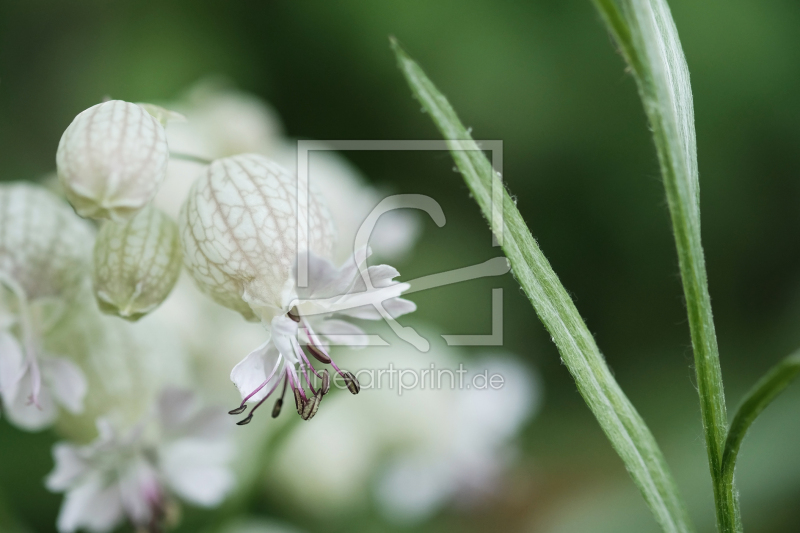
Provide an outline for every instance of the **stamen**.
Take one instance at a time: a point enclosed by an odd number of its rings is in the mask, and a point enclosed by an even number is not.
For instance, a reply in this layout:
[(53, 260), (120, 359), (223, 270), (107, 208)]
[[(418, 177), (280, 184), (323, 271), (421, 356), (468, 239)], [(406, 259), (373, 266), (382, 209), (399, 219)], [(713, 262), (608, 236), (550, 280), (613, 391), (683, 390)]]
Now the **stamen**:
[(307, 346), (312, 355), (319, 361), (324, 364), (331, 364), (332, 360), (329, 354), (324, 350), (316, 339), (316, 335), (306, 320), (303, 320), (303, 325), (306, 330), (306, 333), (309, 340)]
[[(291, 338), (290, 341), (293, 348), (300, 361), (300, 367), (302, 371), (306, 381), (313, 395), (317, 393), (311, 382), (310, 377), (309, 377), (306, 365), (303, 364), (303, 360), (307, 360), (304, 355), (304, 354), (295, 338)], [(312, 372), (314, 367), (309, 364), (308, 366), (312, 368)]]
[(322, 380), (322, 384), (320, 390), (322, 395), (328, 394), (330, 387), (330, 377), (329, 373), (327, 369), (323, 369)]
[[(230, 411), (229, 410), (229, 414), (234, 415), (240, 414), (246, 410), (246, 404), (249, 399), (260, 391), (272, 378), (280, 367), (283, 358), (283, 354), (279, 354), (278, 358), (272, 371), (265, 381), (264, 381), (254, 390), (243, 399), (239, 407)], [(274, 390), (274, 385), (272, 390)]]
[(288, 317), (292, 320), (298, 323), (300, 322), (301, 318), (300, 319), (299, 313), (296, 307), (293, 307), (287, 314)]
[(236, 423), (237, 425), (241, 425), (240, 426), (249, 424), (253, 418), (253, 413), (251, 412), (246, 418)]
[(272, 413), (272, 418), (277, 418), (280, 414), (287, 387), (288, 380), (284, 379), (283, 382), (283, 387), (282, 391), (281, 396), (276, 402), (273, 408)]
[(297, 411), (302, 417), (302, 413), (305, 406), (305, 400), (301, 396), (298, 389), (294, 388), (293, 389)]
[(276, 389), (282, 380), (284, 381), (284, 393), (285, 391), (285, 380), (283, 376), (286, 372), (286, 368), (287, 364), (284, 362), (282, 373), (282, 377), (277, 380), (270, 390), (252, 409), (247, 417), (239, 422), (237, 422), (237, 425), (245, 425), (249, 423), (252, 419), (255, 411), (267, 400)]
[(272, 412), (272, 418), (277, 418), (280, 414), (283, 402), (283, 398), (279, 398), (274, 405)]
[(350, 392), (355, 395), (360, 392), (360, 384), (357, 379), (352, 373), (348, 371), (341, 374), (345, 381)]
[(305, 420), (310, 420), (316, 413), (318, 411), (322, 396), (322, 394), (315, 394), (315, 396), (305, 404), (301, 417)]
[(333, 361), (328, 355), (323, 352), (311, 341), (307, 346), (311, 354), (319, 361), (324, 364), (329, 364)]

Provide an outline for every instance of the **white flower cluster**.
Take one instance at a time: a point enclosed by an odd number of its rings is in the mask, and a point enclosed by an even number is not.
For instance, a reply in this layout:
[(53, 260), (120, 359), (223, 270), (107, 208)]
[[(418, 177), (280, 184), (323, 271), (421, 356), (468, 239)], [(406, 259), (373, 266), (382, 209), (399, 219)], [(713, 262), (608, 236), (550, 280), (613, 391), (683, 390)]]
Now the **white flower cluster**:
[[(3, 416), (22, 430), (53, 428), (65, 440), (54, 447), (55, 468), (45, 483), (50, 490), (66, 493), (57, 525), (62, 533), (83, 530), (106, 533), (125, 521), (140, 530), (155, 532), (176, 519), (178, 502), (210, 507), (220, 504), (236, 485), (247, 486), (265, 474), (251, 467), (271, 430), (269, 425), (238, 432), (219, 402), (238, 402), (230, 414), (242, 415), (238, 425), (250, 423), (257, 408), (273, 398), (272, 417), (280, 415), (288, 391), (302, 420), (314, 418), (324, 400), (334, 414), (348, 399), (342, 393), (326, 398), (336, 378), (354, 395), (362, 391), (358, 378), (334, 360), (332, 346), (364, 347), (370, 338), (353, 320), (395, 319), (417, 308), (402, 296), (410, 284), (397, 282), (398, 270), (386, 264), (368, 265), (373, 249), (353, 246), (359, 226), (380, 201), (382, 195), (339, 156), (328, 151), (312, 159), (310, 188), (296, 180), (293, 143), (282, 135), (275, 113), (254, 97), (204, 84), (168, 108), (118, 101), (105, 102), (80, 113), (64, 132), (57, 153), (58, 178), (67, 201), (42, 187), (24, 183), (0, 184), (0, 396)], [(533, 394), (527, 394), (513, 416), (498, 402), (496, 415), (510, 428), (487, 439), (483, 432), (457, 433), (474, 442), (476, 454), (452, 456), (447, 476), (438, 479), (442, 504), (464, 480), (459, 469), (491, 456), (530, 410)], [(393, 212), (382, 217), (371, 239), (375, 254), (384, 258), (402, 257), (415, 243), (420, 223), (408, 213)], [(289, 460), (320, 439), (338, 439), (335, 421), (327, 436), (296, 440), (318, 422), (298, 431), (278, 453)], [(392, 432), (376, 432), (368, 467), (373, 467)], [(387, 418), (375, 412), (385, 401), (360, 401), (363, 417)], [(422, 425), (431, 423), (431, 411), (425, 407), (414, 414)], [(468, 396), (454, 394), (445, 402), (468, 405)], [(421, 432), (422, 440), (439, 440), (442, 435)], [(403, 418), (389, 402), (386, 413)]]

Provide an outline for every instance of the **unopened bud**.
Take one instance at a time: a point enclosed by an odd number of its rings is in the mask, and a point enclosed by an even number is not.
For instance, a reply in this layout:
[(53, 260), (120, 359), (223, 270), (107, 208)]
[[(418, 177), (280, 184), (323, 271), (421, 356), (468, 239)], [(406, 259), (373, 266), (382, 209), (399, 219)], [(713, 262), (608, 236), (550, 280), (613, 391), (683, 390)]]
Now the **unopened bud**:
[(275, 403), (272, 412), (272, 418), (277, 418), (280, 414), (282, 407), (283, 403), (283, 399), (279, 398)]
[(172, 291), (182, 269), (182, 251), (177, 224), (165, 214), (152, 206), (148, 206), (127, 222), (108, 221), (103, 224), (98, 234), (94, 250), (94, 290), (100, 309), (109, 314), (115, 314), (129, 320), (137, 320), (160, 305)]
[(165, 130), (159, 121), (139, 105), (118, 100), (113, 100), (93, 106), (79, 114), (62, 135), (56, 155), (58, 174), (68, 199), (80, 216), (91, 218), (107, 218), (122, 221), (133, 216), (153, 199), (166, 174), (169, 152)]
[(6, 182), (0, 186), (0, 273), (18, 285), (29, 300), (44, 299), (68, 299), (76, 295), (81, 285), (89, 278), (91, 270), (91, 249), (94, 238), (91, 226), (75, 214), (66, 202), (43, 187), (23, 182)]
[(350, 372), (345, 371), (342, 375), (345, 381), (350, 392), (355, 395), (360, 392), (360, 384), (356, 377)]

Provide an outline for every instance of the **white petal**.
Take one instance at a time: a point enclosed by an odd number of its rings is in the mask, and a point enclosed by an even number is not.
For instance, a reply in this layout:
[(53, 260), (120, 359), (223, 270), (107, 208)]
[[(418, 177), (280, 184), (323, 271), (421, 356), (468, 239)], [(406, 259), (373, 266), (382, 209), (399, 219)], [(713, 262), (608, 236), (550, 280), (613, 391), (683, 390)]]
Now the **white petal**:
[(379, 288), (388, 286), (394, 278), (400, 275), (397, 269), (389, 265), (378, 265), (369, 267), (367, 271), (369, 275), (372, 285)]
[(226, 466), (232, 454), (232, 449), (228, 442), (211, 443), (197, 439), (184, 439), (163, 447), (161, 455), (161, 466), (167, 481), (174, 492), (188, 502), (207, 507), (217, 506), (234, 486), (235, 479), (232, 473)]
[(153, 505), (160, 505), (163, 496), (155, 469), (142, 459), (138, 459), (131, 464), (119, 480), (119, 493), (123, 509), (126, 515), (133, 524), (143, 526), (149, 524), (153, 517)]
[(354, 348), (358, 348), (363, 347), (369, 344), (369, 338), (363, 330), (357, 326), (347, 321), (336, 319), (329, 319), (321, 322), (315, 333), (319, 335), (324, 335), (332, 345), (345, 345)]
[[(325, 288), (336, 280), (339, 275), (339, 270), (330, 261), (315, 254), (308, 251), (307, 274), (308, 286), (304, 288), (297, 288), (299, 298), (319, 298)], [(297, 262), (295, 262), (293, 273), (293, 279), (298, 279), (297, 266)]]
[(114, 485), (105, 486), (100, 477), (96, 476), (90, 480), (67, 493), (58, 515), (57, 524), (60, 533), (72, 533), (81, 528), (85, 528), (92, 532), (101, 533), (109, 532), (122, 521), (123, 515), (119, 494)]
[(8, 403), (12, 402), (17, 393), (19, 382), (25, 371), (25, 362), (21, 347), (13, 335), (5, 331), (0, 331), (0, 392), (4, 402)]
[(195, 437), (211, 439), (224, 437), (232, 428), (229, 417), (223, 409), (216, 407), (201, 408), (198, 396), (191, 391), (174, 388), (167, 388), (159, 397), (159, 415), (161, 425), (166, 435), (171, 435), (175, 437)]
[[(236, 365), (231, 372), (230, 378), (239, 390), (244, 399), (264, 382), (279, 362), (279, 352), (270, 340), (252, 352)], [(257, 401), (263, 398), (269, 390), (270, 383), (252, 397), (249, 401)], [(277, 379), (278, 373), (272, 379)]]
[(161, 425), (166, 428), (176, 428), (181, 426), (188, 422), (197, 410), (198, 405), (198, 401), (195, 395), (190, 391), (173, 387), (169, 387), (160, 394), (158, 401), (158, 411)]
[(47, 476), (45, 484), (49, 491), (58, 492), (64, 491), (68, 488), (79, 478), (87, 472), (88, 466), (76, 446), (61, 442), (55, 444), (52, 451), (55, 464), (55, 469)]
[[(400, 298), (392, 298), (382, 302), (381, 304), (387, 313), (393, 318), (397, 318), (402, 315), (410, 313), (416, 310), (416, 304), (408, 300)], [(337, 313), (355, 318), (370, 320), (379, 320), (382, 318), (380, 313), (374, 305), (366, 305), (343, 310)]]
[(76, 364), (64, 358), (56, 357), (42, 357), (40, 361), (43, 379), (50, 390), (54, 399), (72, 413), (77, 414), (83, 411), (83, 400), (87, 391), (87, 383), (84, 374)]
[(271, 321), (272, 342), (279, 352), (290, 362), (297, 362), (295, 353), (290, 340), (297, 337), (298, 323), (291, 319), (285, 316), (277, 316)]
[(56, 420), (58, 411), (48, 388), (42, 388), (38, 397), (39, 405), (33, 404), (30, 399), (32, 394), (32, 382), (28, 374), (20, 381), (18, 391), (12, 402), (5, 405), (7, 416), (16, 426), (29, 431), (37, 431), (49, 426)]
[[(314, 298), (330, 298), (343, 295), (351, 291), (353, 286), (360, 278), (360, 273), (359, 268), (364, 265), (371, 252), (370, 248), (362, 248), (357, 251), (341, 266), (336, 276), (333, 278), (324, 286), (317, 287), (313, 295)], [(311, 278), (308, 282), (311, 283)]]

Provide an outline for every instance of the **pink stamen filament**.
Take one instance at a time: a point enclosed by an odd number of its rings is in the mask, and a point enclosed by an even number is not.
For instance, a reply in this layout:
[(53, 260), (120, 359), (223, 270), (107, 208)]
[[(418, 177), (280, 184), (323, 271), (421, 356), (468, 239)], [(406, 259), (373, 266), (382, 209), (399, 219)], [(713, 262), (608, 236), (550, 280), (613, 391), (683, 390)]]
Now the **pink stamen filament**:
[(300, 382), (295, 372), (294, 366), (287, 364), (288, 370), (287, 376), (289, 379), (289, 384), (293, 391), (298, 390), (300, 394), (304, 401), (307, 401), (307, 397), (304, 390), (300, 384)]
[(337, 366), (328, 352), (324, 348), (320, 342), (316, 339), (318, 338), (316, 334), (313, 330), (308, 322), (305, 318), (302, 318), (302, 323), (306, 330), (309, 340), (309, 344), (317, 349), (327, 357), (330, 361), (331, 366), (344, 378), (345, 376), (342, 370)]
[[(256, 409), (262, 405), (273, 393), (281, 382), (284, 381), (283, 376), (285, 373), (285, 369), (281, 374), (281, 378), (277, 380), (270, 390), (251, 410), (249, 416), (252, 416)], [(284, 393), (285, 391), (285, 385), (284, 387)]]

